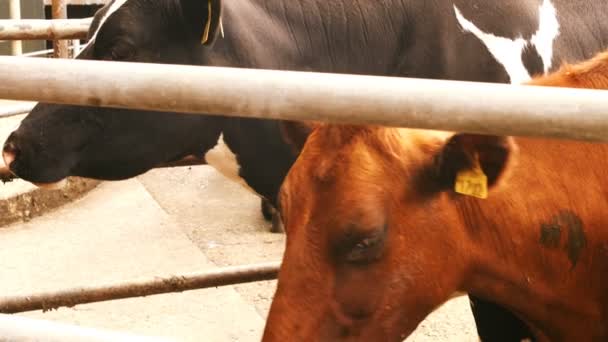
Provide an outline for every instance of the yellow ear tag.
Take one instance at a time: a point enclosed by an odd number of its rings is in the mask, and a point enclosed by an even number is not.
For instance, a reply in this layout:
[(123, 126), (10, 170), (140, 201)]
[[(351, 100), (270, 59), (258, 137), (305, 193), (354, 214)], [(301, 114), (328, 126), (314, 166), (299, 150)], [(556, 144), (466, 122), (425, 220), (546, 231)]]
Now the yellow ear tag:
[(480, 166), (478, 155), (476, 154), (473, 161), (473, 165), (471, 169), (464, 170), (457, 173), (455, 183), (455, 192), (466, 195), (483, 199), (486, 199), (488, 195), (487, 178)]
[(212, 16), (212, 4), (211, 0), (208, 0), (208, 18), (205, 25), (204, 32), (201, 41), (202, 45), (208, 42), (211, 24)]

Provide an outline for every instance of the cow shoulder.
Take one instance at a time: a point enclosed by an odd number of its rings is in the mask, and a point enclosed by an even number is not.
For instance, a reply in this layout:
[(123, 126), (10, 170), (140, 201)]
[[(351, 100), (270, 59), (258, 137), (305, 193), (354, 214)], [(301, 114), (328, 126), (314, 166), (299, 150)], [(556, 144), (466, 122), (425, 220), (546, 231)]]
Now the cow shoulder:
[(545, 76), (535, 78), (527, 83), (531, 85), (560, 87), (579, 88), (602, 89), (608, 89), (608, 50), (598, 54), (592, 59), (576, 64), (564, 63), (558, 71)]

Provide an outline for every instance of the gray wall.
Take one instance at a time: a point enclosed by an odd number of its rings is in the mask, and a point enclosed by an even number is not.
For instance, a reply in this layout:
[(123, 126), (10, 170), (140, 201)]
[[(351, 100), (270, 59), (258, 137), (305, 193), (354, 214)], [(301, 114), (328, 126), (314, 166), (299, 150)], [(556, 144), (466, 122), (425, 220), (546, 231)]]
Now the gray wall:
[[(43, 19), (44, 15), (43, 0), (21, 0), (21, 12), (22, 18), (33, 19)], [(30, 52), (45, 49), (45, 41), (23, 41), (23, 52)], [(9, 3), (5, 0), (0, 0), (0, 19), (9, 19)], [(0, 55), (10, 55), (10, 42), (0, 42)]]

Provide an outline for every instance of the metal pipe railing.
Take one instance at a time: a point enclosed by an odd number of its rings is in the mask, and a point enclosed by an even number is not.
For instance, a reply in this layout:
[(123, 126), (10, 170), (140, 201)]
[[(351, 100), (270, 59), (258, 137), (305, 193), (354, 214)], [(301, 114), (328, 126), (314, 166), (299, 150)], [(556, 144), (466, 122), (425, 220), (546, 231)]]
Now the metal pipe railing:
[(368, 124), (444, 130), (483, 134), (548, 137), (587, 140), (608, 141), (608, 97), (603, 90), (575, 89), (403, 78), (211, 67), (75, 60), (0, 57), (0, 98), (80, 105), (190, 113), (292, 120), (311, 120), (337, 123)]
[(276, 279), (279, 271), (280, 262), (270, 262), (261, 264), (242, 266), (225, 267), (209, 271), (177, 276), (163, 277), (156, 277), (149, 279), (111, 284), (102, 286), (77, 288), (54, 292), (50, 292), (12, 297), (0, 297), (0, 313), (13, 313), (40, 310), (46, 311), (63, 307), (71, 307), (81, 304), (168, 293), (222, 286)]
[[(67, 19), (67, 5), (66, 0), (52, 0), (52, 19), (57, 20), (63, 20)], [(68, 42), (64, 40), (53, 40), (54, 56), (56, 58), (68, 58)]]
[[(104, 5), (110, 2), (112, 0), (67, 0), (67, 4), (70, 5), (76, 5), (80, 6), (85, 5)], [(45, 0), (43, 1), (44, 5), (51, 5), (52, 1), (53, 0)]]
[(93, 18), (87, 18), (85, 19), (59, 19), (55, 20), (35, 19), (7, 20), (0, 20), (0, 40), (48, 40), (71, 39), (86, 39), (89, 27)]
[(25, 114), (31, 111), (36, 104), (36, 102), (27, 102), (25, 103), (18, 103), (10, 105), (4, 105), (0, 107), (0, 119), (20, 115)]
[[(23, 57), (52, 57), (53, 53), (54, 53), (54, 49), (45, 49), (43, 50), (39, 50), (21, 54), (20, 56)], [(71, 50), (71, 55), (76, 56), (80, 52), (82, 47), (79, 40), (72, 40), (72, 45), (68, 46), (68, 50)], [(0, 108), (0, 117), (2, 117), (2, 111)]]
[[(10, 19), (17, 20), (21, 19), (21, 0), (10, 0), (9, 5)], [(12, 55), (22, 55), (22, 40), (15, 40), (11, 42), (11, 51)]]

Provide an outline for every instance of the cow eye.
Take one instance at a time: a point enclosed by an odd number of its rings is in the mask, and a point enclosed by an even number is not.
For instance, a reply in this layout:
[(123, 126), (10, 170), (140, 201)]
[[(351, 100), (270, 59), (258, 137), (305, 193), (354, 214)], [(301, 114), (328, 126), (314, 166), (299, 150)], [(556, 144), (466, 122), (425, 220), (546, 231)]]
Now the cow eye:
[(131, 45), (124, 43), (119, 43), (112, 48), (111, 53), (111, 59), (114, 61), (122, 61), (130, 59), (134, 54), (135, 50)]
[(363, 265), (368, 264), (379, 259), (383, 254), (386, 237), (386, 226), (382, 229), (377, 229), (372, 232), (361, 235), (357, 234), (349, 234), (346, 239), (344, 246), (346, 247), (343, 254), (343, 260), (347, 263), (355, 265)]

